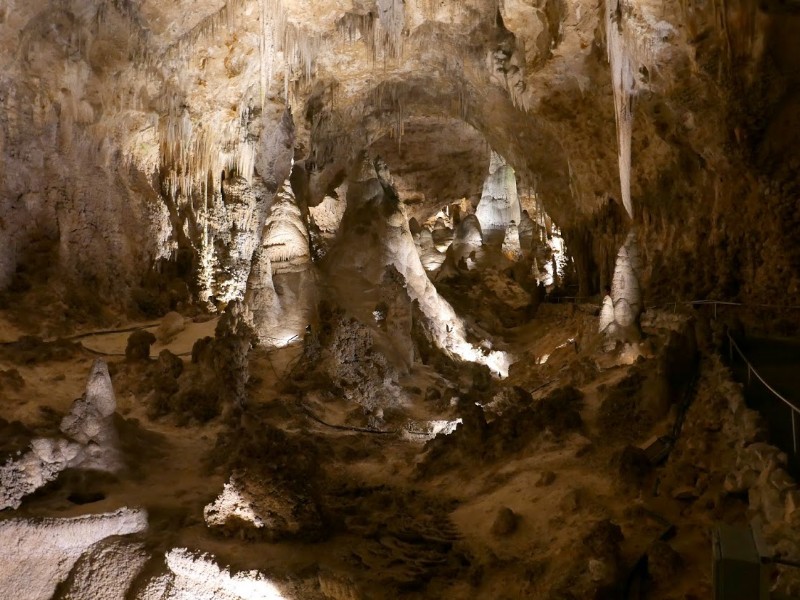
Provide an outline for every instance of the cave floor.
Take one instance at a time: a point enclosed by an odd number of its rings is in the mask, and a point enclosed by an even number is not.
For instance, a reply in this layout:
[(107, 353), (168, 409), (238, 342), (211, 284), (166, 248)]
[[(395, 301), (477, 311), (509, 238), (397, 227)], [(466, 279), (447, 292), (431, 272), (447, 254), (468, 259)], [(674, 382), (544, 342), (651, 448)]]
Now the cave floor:
[[(255, 355), (251, 362), (251, 418), (241, 426), (257, 430), (263, 421), (290, 433), (301, 433), (308, 446), (322, 449), (322, 491), (329, 530), (318, 540), (269, 541), (219, 537), (205, 527), (202, 508), (218, 495), (228, 474), (207, 462), (225, 425), (223, 418), (205, 424), (148, 418), (146, 402), (131, 382), (138, 372), (123, 360), (127, 333), (98, 334), (81, 338), (82, 347), (68, 356), (19, 362), (2, 357), (0, 371), (15, 369), (25, 383), (17, 389), (4, 388), (0, 416), (7, 422), (18, 421), (37, 435), (52, 435), (59, 419), (82, 392), (88, 370), (99, 354), (111, 363), (122, 437), (130, 468), (118, 477), (66, 477), (31, 496), (14, 516), (70, 516), (114, 510), (122, 506), (144, 506), (151, 517), (146, 543), (159, 551), (179, 546), (211, 553), (234, 570), (257, 569), (266, 574), (288, 598), (325, 598), (334, 593), (351, 598), (571, 598), (570, 589), (587, 574), (582, 548), (593, 525), (608, 519), (622, 528), (618, 567), (628, 571), (664, 531), (666, 522), (676, 527), (670, 543), (682, 560), (673, 573), (648, 578), (647, 598), (707, 598), (710, 594), (710, 525), (716, 520), (743, 521), (745, 503), (720, 499), (718, 486), (702, 492), (656, 493), (659, 481), (676, 481), (685, 465), (668, 461), (633, 488), (620, 480), (619, 455), (626, 445), (639, 445), (670, 430), (673, 412), (639, 430), (621, 422), (616, 430), (603, 423), (603, 401), (631, 373), (631, 364), (603, 364), (590, 308), (545, 305), (532, 323), (507, 333), (505, 342), (524, 363), (505, 381), (492, 384), (495, 395), (516, 385), (533, 391), (534, 401), (568, 383), (583, 392), (580, 428), (557, 435), (549, 431), (523, 431), (516, 447), (489, 453), (455, 442), (434, 457), (419, 436), (408, 435), (408, 422), (452, 421), (461, 416), (453, 402), (425, 400), (425, 390), (448, 383), (429, 366), (416, 364), (401, 384), (412, 400), (386, 417), (384, 434), (347, 429), (353, 409), (347, 402), (314, 388), (287, 393), (280, 388), (301, 353), (297, 346)], [(215, 320), (191, 324), (167, 348), (187, 361), (194, 340), (213, 333)], [(514, 409), (513, 400), (483, 406), (489, 422)], [(650, 356), (663, 341), (664, 329), (647, 330)], [(0, 338), (8, 342), (23, 333), (1, 320)], [(499, 514), (506, 507), (516, 515), (514, 527), (498, 526)], [(702, 392), (695, 401), (695, 410), (704, 410)], [(648, 368), (656, 368), (654, 358), (642, 358)], [(90, 501), (75, 503), (76, 492)], [(163, 348), (154, 344), (153, 357)]]

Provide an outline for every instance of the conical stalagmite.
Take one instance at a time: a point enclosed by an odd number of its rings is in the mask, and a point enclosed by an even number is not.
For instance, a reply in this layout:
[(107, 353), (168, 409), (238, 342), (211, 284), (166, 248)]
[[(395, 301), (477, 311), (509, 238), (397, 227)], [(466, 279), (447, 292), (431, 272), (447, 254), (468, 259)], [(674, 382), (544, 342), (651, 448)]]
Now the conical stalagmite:
[(521, 209), (517, 192), (516, 178), (514, 170), (500, 154), (492, 151), (488, 176), (485, 181), (480, 201), (476, 209), (476, 215), (480, 223), (485, 243), (502, 243), (502, 238), (506, 229), (511, 222), (520, 223), (521, 217)]

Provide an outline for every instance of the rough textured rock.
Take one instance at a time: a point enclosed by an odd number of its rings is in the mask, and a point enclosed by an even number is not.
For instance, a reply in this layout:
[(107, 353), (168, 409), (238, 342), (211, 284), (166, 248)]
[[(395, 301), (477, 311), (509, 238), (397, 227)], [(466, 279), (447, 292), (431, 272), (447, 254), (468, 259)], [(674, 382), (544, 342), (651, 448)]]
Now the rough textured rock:
[(508, 507), (504, 507), (499, 510), (491, 527), (491, 532), (494, 536), (501, 537), (505, 537), (515, 532), (518, 526), (519, 517)]
[(221, 399), (228, 406), (244, 407), (247, 403), (247, 393), (246, 388), (249, 377), (249, 369), (248, 354), (252, 346), (255, 335), (251, 326), (252, 318), (246, 305), (239, 300), (230, 304), (217, 324), (213, 346), (209, 356)]
[(32, 520), (20, 519), (10, 519), (0, 522), (0, 587), (10, 597), (32, 600), (48, 600), (52, 598), (58, 584), (66, 579), (81, 555), (99, 541), (114, 536), (126, 535), (144, 531), (147, 527), (147, 514), (143, 511), (124, 508), (114, 512), (73, 518)]
[(56, 478), (65, 469), (76, 460), (81, 460), (84, 449), (81, 445), (64, 440), (36, 439), (31, 444), (31, 449), (18, 458), (10, 458), (4, 465), (0, 466), (0, 510), (9, 508), (16, 509), (20, 507), (24, 497), (34, 492)]
[(154, 577), (137, 596), (137, 600), (278, 600), (283, 597), (277, 588), (263, 575), (255, 571), (232, 574), (228, 569), (222, 568), (209, 556), (182, 548), (176, 548), (166, 553), (166, 574), (160, 577)]
[(99, 359), (94, 362), (88, 379), (84, 396), (73, 404), (69, 414), (62, 420), (61, 431), (70, 439), (81, 445), (83, 449), (80, 459), (72, 462), (72, 466), (102, 470), (117, 470), (120, 466), (120, 459), (117, 447), (117, 433), (114, 426), (113, 418), (116, 408), (116, 401), (107, 365), (103, 360)]
[(435, 271), (440, 267), (445, 260), (446, 255), (438, 250), (434, 242), (432, 232), (426, 228), (422, 228), (421, 230), (414, 238), (423, 267), (427, 272)]
[(507, 226), (502, 245), (502, 252), (504, 256), (510, 260), (515, 262), (521, 259), (522, 255), (521, 245), (519, 231), (517, 224), (513, 221)]
[(97, 359), (93, 365), (88, 378), (84, 396), (73, 404), (70, 414), (65, 417), (61, 424), (61, 431), (67, 436), (80, 444), (85, 445), (91, 442), (101, 446), (114, 441), (114, 437), (112, 417), (116, 409), (116, 400), (107, 365), (103, 360)]
[(207, 526), (222, 535), (230, 537), (242, 537), (246, 539), (261, 539), (276, 540), (306, 537), (317, 533), (320, 528), (319, 516), (312, 500), (275, 478), (261, 477), (257, 473), (241, 471), (233, 474), (220, 495), (215, 501), (204, 508), (203, 515)]
[(0, 510), (7, 508), (19, 508), (23, 498), (57, 478), (60, 473), (67, 468), (90, 469), (105, 471), (118, 471), (122, 466), (122, 459), (118, 447), (118, 439), (113, 419), (116, 408), (116, 401), (106, 362), (98, 358), (92, 366), (83, 396), (74, 402), (69, 413), (62, 419), (60, 429), (68, 439), (55, 439), (37, 438), (31, 442), (29, 451), (17, 458), (13, 457), (0, 467)]
[(435, 341), (439, 347), (464, 360), (489, 365), (493, 372), (503, 375), (507, 373), (509, 358), (504, 352), (494, 351), (485, 354), (468, 341), (465, 325), (449, 303), (441, 297), (423, 267), (408, 225), (408, 220), (390, 183), (378, 175), (377, 162), (364, 154), (352, 166), (348, 194), (348, 207), (342, 222), (342, 234), (327, 258), (326, 268), (347, 282), (360, 280), (365, 288), (375, 286), (383, 276), (385, 267), (391, 264), (405, 280), (407, 291), (412, 300), (417, 302)]
[(55, 596), (56, 600), (122, 600), (127, 597), (128, 591), (150, 557), (143, 543), (117, 538), (101, 540), (87, 549), (76, 562), (67, 580), (61, 584)]
[[(488, 370), (504, 375), (512, 359), (496, 332), (517, 343), (534, 330), (531, 278), (558, 298), (609, 293), (600, 317), (609, 345), (639, 341), (638, 319), (645, 301), (716, 297), (748, 303), (800, 304), (797, 117), (800, 104), (800, 47), (795, 2), (656, 2), (652, 0), (433, 0), (200, 0), (196, 2), (7, 0), (0, 7), (0, 332), (14, 338), (16, 325), (47, 338), (90, 330), (92, 322), (224, 310), (218, 337), (199, 340), (186, 370), (169, 355), (151, 362), (149, 333), (132, 337), (125, 374), (142, 379), (151, 405), (183, 425), (193, 417), (207, 428), (175, 436), (183, 456), (196, 456), (187, 449), (237, 419), (212, 420), (226, 407), (262, 409), (304, 435), (326, 425), (307, 422), (292, 401), (275, 400), (286, 381), (249, 376), (250, 323), (266, 347), (327, 336), (338, 355), (325, 383), (328, 417), (342, 410), (339, 385), (375, 409), (370, 424), (384, 424), (380, 404), (396, 401), (402, 375), (411, 374), (408, 398), (423, 388), (470, 389), (441, 395), (419, 410), (465, 413), (453, 440), (432, 443), (474, 463), (525, 450), (531, 444), (569, 444), (591, 417), (611, 444), (635, 444), (663, 421), (685, 372), (645, 357), (648, 341), (625, 348), (626, 361), (640, 355), (651, 366), (596, 373), (564, 358), (569, 346), (538, 369), (527, 390), (556, 379), (609, 378), (585, 411), (574, 397), (546, 399), (492, 421), (476, 403), (494, 397)], [(721, 512), (746, 506), (765, 520), (773, 547), (796, 554), (797, 490), (782, 454), (762, 446), (767, 432), (722, 377), (702, 389), (714, 389), (714, 410), (685, 422), (691, 441), (677, 446), (660, 494), (666, 503), (681, 502), (687, 519), (713, 505)], [(389, 537), (363, 526), (352, 539), (375, 541), (376, 552), (349, 557), (375, 573), (404, 556), (423, 557), (393, 582), (431, 584), (430, 595), (449, 596), (437, 579), (455, 571), (464, 595), (492, 594), (494, 573), (518, 568), (522, 598), (551, 577), (564, 577), (553, 596), (614, 597), (620, 542), (606, 526), (597, 547), (577, 554), (575, 571), (536, 563), (538, 552), (503, 546), (490, 555), (443, 537)], [(3, 409), (51, 436), (79, 386), (70, 373), (57, 383), (48, 360), (87, 360), (78, 346), (29, 338), (0, 347), (2, 358), (24, 370), (25, 389), (12, 376), (3, 376)], [(80, 444), (43, 438), (0, 468), (4, 502), (10, 507), (70, 464), (99, 465), (113, 435), (104, 408), (88, 402), (88, 393), (65, 428)], [(178, 553), (151, 590), (153, 597), (241, 596), (253, 582), (226, 575), (210, 562)], [(535, 492), (554, 495), (559, 529), (579, 545), (585, 532), (573, 522), (582, 512), (607, 517), (566, 475)], [(486, 246), (523, 260), (490, 274), (470, 268), (482, 259), (475, 240), (453, 250), (454, 264), (442, 264), (443, 252), (476, 207)], [(344, 309), (319, 332), (314, 312), (318, 293)], [(289, 512), (303, 494), (267, 479), (263, 489), (280, 494), (278, 513)], [(359, 439), (336, 449), (356, 465), (380, 443)], [(531, 342), (542, 357), (573, 333), (564, 331)], [(276, 443), (257, 457), (266, 465), (289, 464)], [(141, 417), (136, 388), (122, 396), (124, 412)], [(415, 351), (426, 354), (426, 370), (407, 368)], [(193, 494), (175, 489), (194, 511), (186, 520), (199, 519)], [(51, 384), (67, 396), (32, 400)], [(348, 575), (327, 590), (349, 596)], [(642, 262), (625, 237), (635, 227)], [(47, 497), (34, 508), (47, 508), (61, 500)], [(418, 334), (408, 343), (409, 317)], [(245, 403), (252, 388), (259, 402)], [(342, 528), (360, 527), (344, 517)]]
[(265, 527), (264, 519), (259, 515), (254, 505), (254, 501), (249, 495), (245, 495), (241, 489), (241, 483), (232, 478), (229, 482), (224, 484), (223, 492), (211, 503), (205, 506), (203, 515), (206, 523), (209, 527), (218, 527), (224, 530), (231, 530), (237, 527), (247, 527), (255, 529), (260, 529)]
[(483, 244), (483, 240), (480, 222), (476, 215), (470, 214), (461, 220), (455, 231), (453, 243), (450, 250), (454, 264), (458, 266), (463, 263), (468, 268), (474, 268), (475, 264), (480, 259), (481, 249)]

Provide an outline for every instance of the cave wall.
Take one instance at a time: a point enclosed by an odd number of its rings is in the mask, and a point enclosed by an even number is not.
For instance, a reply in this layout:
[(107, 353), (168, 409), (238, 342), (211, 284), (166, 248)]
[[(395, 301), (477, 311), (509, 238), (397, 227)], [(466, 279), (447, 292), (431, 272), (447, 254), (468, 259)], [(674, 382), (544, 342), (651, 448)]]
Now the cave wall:
[[(244, 0), (179, 4), (39, 0), (9, 3), (1, 12), (0, 159), (0, 289), (27, 288), (26, 274), (52, 264), (52, 282), (89, 284), (105, 300), (125, 299), (137, 287), (170, 288), (164, 279), (188, 279), (186, 293), (171, 292), (168, 301), (143, 292), (138, 303), (157, 311), (171, 307), (182, 294), (208, 301), (239, 298), (269, 204), (296, 160), (297, 197), (313, 206), (333, 193), (356, 154), (373, 145), (390, 156), (401, 195), (417, 203), (414, 215), (456, 200), (480, 179), (489, 149), (499, 152), (515, 168), (520, 184), (534, 192), (564, 234), (576, 264), (581, 296), (601, 292), (610, 281), (615, 254), (627, 226), (621, 214), (614, 108), (603, 8), (584, 0), (505, 1), (473, 0), (458, 3), (282, 2)], [(797, 15), (781, 3), (719, 2), (666, 4), (649, 0), (630, 0), (619, 5), (637, 65), (632, 152), (633, 221), (643, 239), (645, 299), (699, 297), (796, 302), (798, 298), (796, 167)], [(474, 149), (455, 152), (467, 129)], [(414, 166), (423, 145), (426, 149), (424, 171)], [(451, 173), (451, 181), (428, 187)]]

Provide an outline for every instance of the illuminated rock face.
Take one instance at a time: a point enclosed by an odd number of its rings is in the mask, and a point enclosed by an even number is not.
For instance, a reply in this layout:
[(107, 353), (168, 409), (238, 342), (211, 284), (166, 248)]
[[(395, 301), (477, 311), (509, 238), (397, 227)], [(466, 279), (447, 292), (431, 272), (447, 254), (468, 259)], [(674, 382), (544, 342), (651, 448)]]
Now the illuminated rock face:
[[(28, 600), (49, 600), (53, 595), (59, 582), (65, 580), (80, 557), (96, 543), (113, 536), (123, 536), (144, 531), (147, 527), (147, 516), (146, 511), (123, 508), (114, 512), (73, 518), (32, 520), (20, 519), (9, 519), (0, 523), (0, 588), (8, 598), (24, 598)], [(122, 578), (125, 571), (118, 571), (118, 576)]]
[(431, 232), (433, 241), (436, 248), (440, 253), (445, 253), (452, 243), (454, 235), (454, 231), (445, 223), (444, 219), (440, 218), (436, 220), (433, 230)]
[(129, 536), (144, 532), (148, 526), (147, 514), (144, 510), (123, 508), (112, 512), (70, 518), (28, 519), (6, 519), (0, 525), (0, 587), (7, 597), (29, 600), (47, 600), (56, 597), (72, 600), (115, 600), (132, 597), (142, 600), (281, 600), (285, 597), (266, 577), (254, 571), (234, 574), (218, 565), (211, 556), (177, 548), (167, 551), (162, 559), (150, 562), (153, 557), (143, 543)]
[(408, 219), (391, 186), (379, 177), (377, 171), (367, 158), (356, 165), (348, 189), (348, 207), (342, 222), (342, 235), (329, 256), (328, 270), (349, 281), (360, 279), (370, 286), (377, 286), (384, 275), (384, 268), (391, 264), (405, 281), (409, 297), (418, 302), (426, 324), (438, 346), (459, 359), (488, 365), (494, 372), (506, 375), (510, 359), (505, 353), (495, 351), (486, 353), (467, 341), (464, 323), (456, 314), (451, 305), (441, 297), (425, 271), (408, 224)]
[(308, 231), (300, 209), (297, 204), (290, 184), (288, 180), (283, 183), (282, 188), (275, 197), (271, 205), (262, 241), (262, 250), (266, 255), (272, 265), (274, 274), (294, 272), (305, 270), (310, 262), (310, 253)]
[(206, 205), (195, 212), (196, 226), (191, 234), (200, 259), (198, 273), (201, 299), (206, 300), (213, 298), (218, 301), (227, 302), (243, 298), (253, 256), (260, 243), (272, 195), (259, 178), (250, 183), (242, 177), (229, 177), (222, 184), (222, 193), (212, 195)]
[(481, 199), (476, 209), (476, 215), (480, 223), (484, 239), (487, 243), (491, 242), (502, 243), (506, 229), (511, 222), (519, 224), (521, 220), (521, 209), (517, 192), (516, 178), (514, 170), (501, 155), (492, 151), (489, 172), (484, 185)]
[(446, 255), (438, 250), (434, 242), (432, 232), (426, 228), (422, 228), (420, 232), (414, 236), (415, 242), (417, 246), (421, 261), (426, 271), (435, 271), (441, 266), (445, 259)]
[(284, 600), (285, 596), (281, 594), (277, 587), (261, 574), (255, 571), (246, 571), (234, 574), (227, 569), (218, 565), (211, 556), (181, 548), (176, 548), (166, 552), (165, 559), (167, 570), (163, 575), (151, 578), (144, 589), (139, 592), (137, 598), (141, 600)]
[(125, 598), (130, 589), (135, 585), (135, 581), (151, 557), (143, 542), (115, 536), (95, 543), (84, 552), (76, 563), (66, 581), (61, 587), (67, 590), (63, 595), (64, 600), (113, 600)]

